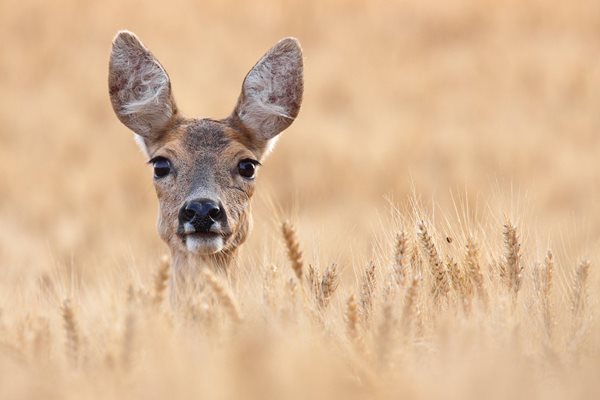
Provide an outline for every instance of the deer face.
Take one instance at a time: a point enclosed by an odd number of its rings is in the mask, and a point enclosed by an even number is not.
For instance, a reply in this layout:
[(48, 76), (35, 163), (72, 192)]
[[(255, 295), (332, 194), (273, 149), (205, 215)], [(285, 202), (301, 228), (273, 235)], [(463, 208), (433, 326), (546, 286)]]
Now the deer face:
[(148, 157), (154, 171), (154, 183), (160, 206), (158, 229), (160, 236), (176, 254), (187, 253), (205, 256), (232, 252), (245, 241), (250, 225), (249, 209), (258, 167), (274, 143), (276, 136), (290, 125), (298, 114), (302, 98), (302, 54), (296, 39), (283, 39), (264, 55), (246, 76), (236, 107), (229, 117), (219, 120), (186, 118), (180, 115), (173, 98), (169, 77), (163, 67), (131, 32), (121, 32), (114, 38), (109, 69), (109, 90), (113, 108), (118, 118), (136, 134), (136, 140)]

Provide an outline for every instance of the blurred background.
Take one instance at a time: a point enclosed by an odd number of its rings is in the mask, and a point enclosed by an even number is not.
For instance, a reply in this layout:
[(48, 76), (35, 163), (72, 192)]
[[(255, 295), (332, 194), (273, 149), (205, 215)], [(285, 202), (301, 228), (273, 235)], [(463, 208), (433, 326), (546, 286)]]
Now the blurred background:
[[(84, 278), (88, 272), (129, 265), (155, 265), (158, 255), (167, 252), (155, 230), (157, 207), (150, 169), (132, 139), (132, 135), (113, 115), (107, 92), (107, 63), (112, 38), (120, 28), (134, 31), (161, 61), (170, 74), (177, 103), (185, 115), (221, 118), (231, 113), (245, 74), (262, 54), (282, 36), (297, 36), (305, 53), (305, 98), (299, 118), (285, 133), (260, 172), (254, 202), (255, 228), (246, 251), (264, 255), (266, 238), (279, 238), (278, 221), (292, 217), (311, 256), (344, 262), (371, 257), (377, 232), (392, 228), (393, 208), (406, 209), (407, 199), (414, 195), (440, 218), (466, 211), (476, 219), (488, 212), (497, 216), (515, 213), (527, 236), (530, 230), (545, 232), (534, 240), (559, 242), (557, 252), (578, 256), (597, 250), (600, 226), (600, 1), (385, 0), (195, 1), (84, 1), (0, 0), (0, 280), (13, 282), (57, 268), (69, 268)], [(496, 238), (501, 242), (500, 219)]]

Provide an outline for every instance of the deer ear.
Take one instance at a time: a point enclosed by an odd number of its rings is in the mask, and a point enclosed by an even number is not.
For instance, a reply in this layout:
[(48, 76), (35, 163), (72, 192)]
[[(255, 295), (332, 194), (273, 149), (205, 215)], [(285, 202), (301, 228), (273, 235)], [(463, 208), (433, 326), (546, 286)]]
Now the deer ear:
[(178, 112), (171, 91), (170, 80), (165, 70), (158, 61), (133, 33), (126, 31), (120, 31), (113, 41), (109, 67), (109, 90), (111, 102), (115, 113), (121, 122), (137, 134), (148, 140), (156, 139)]
[(267, 141), (273, 138), (290, 125), (298, 115), (302, 100), (303, 92), (303, 66), (302, 51), (298, 41), (294, 38), (284, 38), (269, 50), (250, 71), (245, 78), (237, 105), (232, 116), (233, 120), (239, 122), (250, 136), (252, 140), (265, 145)]

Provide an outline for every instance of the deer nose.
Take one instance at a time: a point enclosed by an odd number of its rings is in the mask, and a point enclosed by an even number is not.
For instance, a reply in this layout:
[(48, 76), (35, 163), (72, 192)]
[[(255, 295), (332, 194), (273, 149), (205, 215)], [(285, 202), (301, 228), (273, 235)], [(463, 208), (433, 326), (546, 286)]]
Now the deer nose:
[(179, 213), (179, 218), (180, 224), (190, 223), (197, 232), (207, 233), (214, 223), (221, 219), (223, 212), (217, 203), (208, 199), (200, 199), (191, 201), (184, 204)]

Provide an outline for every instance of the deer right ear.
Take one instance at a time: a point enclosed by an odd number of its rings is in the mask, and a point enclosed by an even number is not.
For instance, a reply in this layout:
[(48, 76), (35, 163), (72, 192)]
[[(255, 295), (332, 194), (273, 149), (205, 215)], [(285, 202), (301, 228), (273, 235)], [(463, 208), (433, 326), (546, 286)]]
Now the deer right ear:
[(109, 92), (113, 109), (120, 121), (137, 134), (148, 140), (153, 140), (157, 138), (173, 119), (177, 112), (176, 106), (172, 96), (170, 80), (165, 70), (158, 61), (133, 33), (126, 31), (120, 31), (113, 41), (109, 67)]
[(248, 73), (242, 85), (242, 91), (232, 117), (234, 121), (241, 123), (253, 142), (259, 147), (268, 147), (267, 142), (272, 139), (291, 124), (298, 115), (302, 100), (303, 92), (303, 66), (302, 51), (298, 41), (293, 38), (284, 38), (269, 50)]

